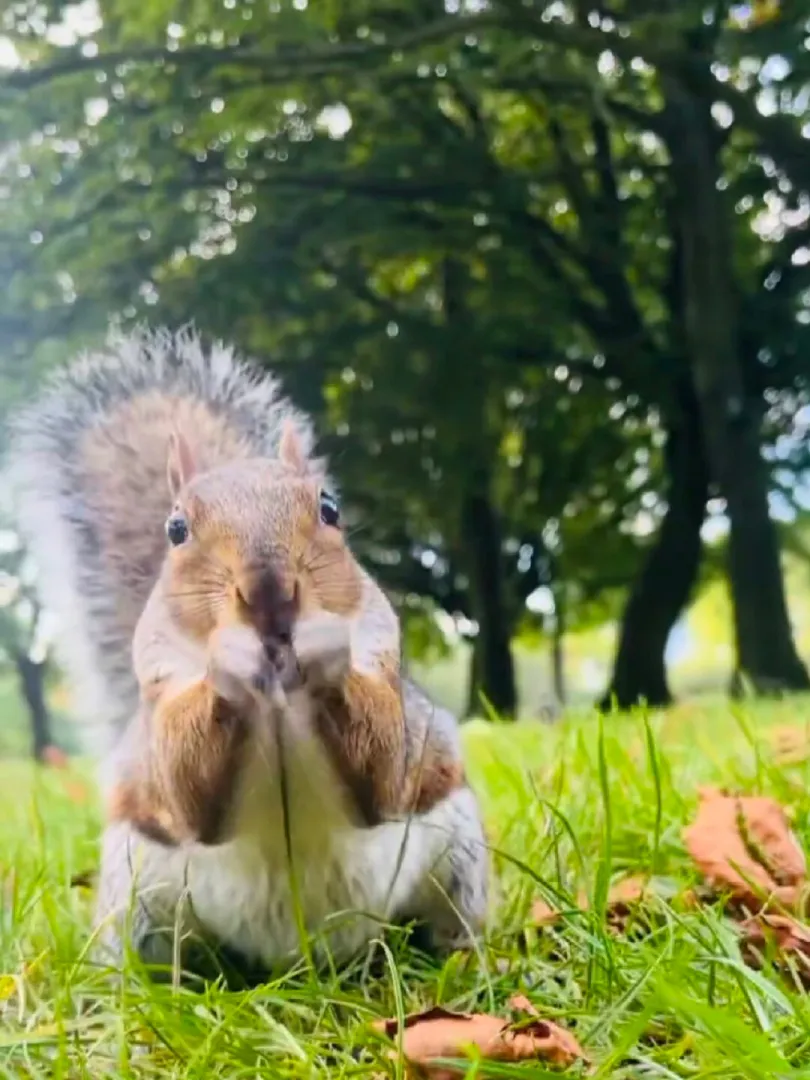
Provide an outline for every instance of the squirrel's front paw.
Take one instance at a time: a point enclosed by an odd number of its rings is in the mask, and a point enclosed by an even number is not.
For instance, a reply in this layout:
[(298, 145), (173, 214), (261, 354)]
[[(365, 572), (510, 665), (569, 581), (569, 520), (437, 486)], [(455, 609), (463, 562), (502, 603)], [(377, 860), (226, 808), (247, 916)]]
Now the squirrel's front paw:
[(350, 625), (347, 619), (329, 612), (320, 613), (303, 618), (296, 625), (293, 635), (293, 648), (299, 668), (305, 680), (311, 684), (324, 686), (338, 684), (351, 669), (351, 644)]
[(249, 626), (235, 625), (217, 629), (212, 636), (209, 648), (208, 674), (216, 691), (222, 698), (236, 706), (243, 706), (256, 699), (270, 694), (278, 679), (278, 674), (269, 657), (259, 636)]

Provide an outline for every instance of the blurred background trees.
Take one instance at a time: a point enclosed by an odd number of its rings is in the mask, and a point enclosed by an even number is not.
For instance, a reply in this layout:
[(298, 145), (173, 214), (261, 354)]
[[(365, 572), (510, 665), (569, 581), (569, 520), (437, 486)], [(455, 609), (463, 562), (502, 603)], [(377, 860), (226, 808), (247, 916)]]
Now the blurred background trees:
[(50, 667), (48, 627), (36, 595), (35, 572), (15, 530), (12, 519), (6, 507), (0, 526), (0, 675), (11, 676), (26, 710), (30, 733), (30, 751), (36, 760), (60, 764), (63, 754), (54, 742), (51, 717), (46, 691)]
[(702, 592), (727, 588), (729, 602), (715, 632), (732, 646), (723, 670), (732, 689), (777, 692), (810, 688), (788, 609), (781, 554), (807, 565), (803, 540), (810, 357), (810, 70), (807, 5), (795, 0), (741, 6), (680, 0), (543, 1), (539, 0), (250, 0), (17, 2), (0, 13), (0, 116), (5, 134), (0, 180), (0, 229), (5, 287), (0, 302), (0, 359), (8, 406), (28, 392), (42, 371), (103, 334), (108, 320), (195, 323), (204, 334), (225, 337), (278, 371), (290, 393), (315, 415), (345, 493), (354, 546), (396, 599), (406, 619), (411, 657), (431, 661), (468, 640), (467, 710), (516, 715), (521, 705), (515, 643), (543, 647), (529, 678), (566, 696), (566, 642), (594, 628), (619, 626), (612, 669), (592, 695), (606, 707), (671, 701), (666, 660), (686, 608)]

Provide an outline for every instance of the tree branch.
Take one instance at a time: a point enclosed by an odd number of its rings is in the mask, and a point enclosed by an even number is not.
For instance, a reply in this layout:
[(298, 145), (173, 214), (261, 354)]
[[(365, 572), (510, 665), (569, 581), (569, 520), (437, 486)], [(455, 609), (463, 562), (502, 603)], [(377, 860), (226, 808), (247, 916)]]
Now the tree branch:
[(105, 70), (128, 64), (164, 64), (170, 67), (191, 66), (205, 72), (225, 63), (263, 70), (265, 85), (268, 79), (279, 84), (302, 78), (333, 75), (343, 67), (353, 68), (359, 63), (389, 59), (394, 53), (405, 52), (454, 37), (503, 25), (503, 18), (496, 11), (471, 15), (449, 15), (385, 41), (355, 42), (310, 49), (280, 45), (269, 53), (239, 45), (222, 48), (203, 46), (172, 50), (162, 47), (120, 50), (87, 56), (77, 51), (49, 65), (11, 70), (0, 81), (0, 89), (24, 91), (54, 80), (79, 73)]
[(555, 20), (545, 22), (538, 12), (511, 4), (507, 9), (493, 9), (470, 15), (449, 15), (386, 41), (369, 43), (350, 42), (318, 49), (278, 48), (268, 53), (240, 46), (229, 48), (195, 47), (171, 51), (163, 47), (117, 51), (88, 57), (76, 52), (49, 65), (11, 71), (0, 80), (0, 90), (23, 91), (68, 75), (111, 68), (122, 64), (161, 63), (176, 67), (187, 65), (206, 71), (223, 63), (262, 69), (277, 85), (306, 78), (328, 77), (341, 71), (354, 70), (356, 65), (390, 60), (392, 55), (488, 29), (500, 29), (533, 36), (538, 41), (595, 58), (607, 49), (627, 63), (638, 57), (659, 70), (677, 78), (702, 97), (725, 102), (733, 109), (737, 122), (754, 135), (763, 151), (801, 187), (810, 190), (810, 157), (807, 139), (803, 138), (792, 119), (782, 114), (762, 115), (753, 96), (715, 78), (706, 62), (672, 46), (656, 44), (646, 24), (638, 35), (624, 35)]

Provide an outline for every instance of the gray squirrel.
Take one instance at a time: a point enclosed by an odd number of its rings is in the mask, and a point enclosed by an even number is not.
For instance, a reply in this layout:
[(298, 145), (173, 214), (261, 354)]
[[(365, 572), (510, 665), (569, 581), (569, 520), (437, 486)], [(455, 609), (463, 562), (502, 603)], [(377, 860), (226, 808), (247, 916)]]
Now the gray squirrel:
[(220, 343), (206, 349), (193, 331), (112, 333), (104, 347), (54, 374), (41, 396), (13, 422), (9, 472), (17, 502), (19, 528), (37, 566), (41, 602), (58, 617), (57, 658), (69, 681), (76, 718), (84, 723), (89, 749), (100, 758), (105, 818), (96, 917), (98, 939), (106, 959), (118, 965), (128, 943), (149, 963), (170, 964), (178, 941), (197, 937), (261, 969), (291, 963), (300, 955), (302, 925), (316, 955), (343, 961), (364, 948), (386, 921), (420, 920), (440, 951), (469, 943), (485, 924), (490, 864), (478, 803), (465, 777), (456, 719), (401, 674), (399, 622), (390, 602), (349, 551), (326, 462), (314, 456), (312, 422), (285, 397), (277, 380)]

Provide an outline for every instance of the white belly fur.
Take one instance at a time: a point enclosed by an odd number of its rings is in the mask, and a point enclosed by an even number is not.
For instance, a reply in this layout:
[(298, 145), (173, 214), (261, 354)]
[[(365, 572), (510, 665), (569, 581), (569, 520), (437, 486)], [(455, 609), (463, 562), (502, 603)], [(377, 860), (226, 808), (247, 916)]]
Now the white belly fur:
[[(466, 803), (472, 793), (458, 790), (428, 813), (407, 821), (390, 822), (371, 828), (357, 827), (350, 817), (345, 791), (320, 740), (308, 727), (295, 722), (296, 732), (285, 729), (285, 760), (287, 769), (293, 856), (304, 922), (316, 955), (326, 950), (339, 960), (355, 952), (379, 932), (380, 922), (410, 913), (429, 887), (432, 872), (443, 878), (439, 865), (455, 823), (469, 812)], [(178, 904), (185, 895), (193, 912), (193, 919), (218, 940), (253, 960), (270, 965), (300, 955), (300, 940), (290, 882), (275, 744), (252, 746), (236, 817), (235, 839), (223, 845), (205, 847), (194, 843), (170, 850), (129, 832), (130, 858), (139, 895), (158, 923), (168, 928), (177, 925)]]

